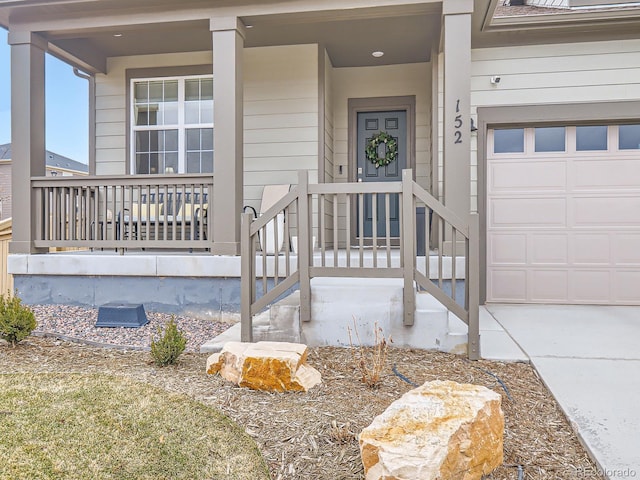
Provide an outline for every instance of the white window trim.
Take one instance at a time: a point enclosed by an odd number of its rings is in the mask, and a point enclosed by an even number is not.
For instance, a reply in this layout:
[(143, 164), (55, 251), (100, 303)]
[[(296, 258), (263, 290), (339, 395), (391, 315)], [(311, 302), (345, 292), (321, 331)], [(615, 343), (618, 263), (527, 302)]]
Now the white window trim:
[[(186, 132), (187, 128), (201, 129), (206, 128), (214, 129), (214, 123), (187, 124), (184, 120), (185, 108), (185, 86), (186, 80), (195, 79), (211, 79), (214, 77), (210, 74), (203, 74), (201, 75), (169, 76), (153, 77), (138, 77), (130, 79), (130, 103), (129, 107), (130, 111), (130, 123), (131, 127), (130, 142), (130, 175), (136, 175), (136, 137), (135, 133), (138, 131), (146, 131), (178, 129), (178, 170), (175, 174), (186, 173)], [(150, 125), (136, 126), (135, 91), (135, 83), (142, 81), (148, 82), (159, 81), (170, 81), (173, 80), (178, 80), (178, 123), (174, 125)], [(158, 172), (157, 175), (165, 175), (165, 172)]]

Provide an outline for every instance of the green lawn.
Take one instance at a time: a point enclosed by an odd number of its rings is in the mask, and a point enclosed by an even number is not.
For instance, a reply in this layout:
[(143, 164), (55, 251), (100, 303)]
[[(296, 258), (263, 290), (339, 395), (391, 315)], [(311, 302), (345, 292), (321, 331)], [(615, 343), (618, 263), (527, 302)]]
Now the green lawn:
[(256, 480), (269, 479), (266, 466), (253, 440), (229, 419), (216, 411), (187, 397), (169, 393), (151, 386), (122, 378), (97, 375), (57, 374), (11, 374), (0, 377), (0, 479), (75, 479), (191, 479), (239, 479)]

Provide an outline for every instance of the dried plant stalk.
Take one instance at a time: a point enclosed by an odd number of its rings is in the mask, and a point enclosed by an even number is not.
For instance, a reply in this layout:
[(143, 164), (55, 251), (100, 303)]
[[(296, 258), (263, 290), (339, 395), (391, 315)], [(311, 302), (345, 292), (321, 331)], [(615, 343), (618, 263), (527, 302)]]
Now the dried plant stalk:
[[(381, 328), (376, 321), (374, 324), (374, 336), (375, 342), (373, 347), (365, 348), (359, 336), (356, 321), (354, 316), (353, 321), (353, 331), (357, 341), (357, 346), (355, 346), (353, 341), (351, 327), (348, 327), (350, 349), (355, 367), (359, 370), (362, 376), (361, 381), (371, 388), (376, 388), (380, 385), (381, 379), (381, 374), (384, 369), (386, 363), (388, 351), (388, 343)], [(389, 338), (389, 342), (393, 341)], [(366, 350), (369, 350), (369, 355)]]

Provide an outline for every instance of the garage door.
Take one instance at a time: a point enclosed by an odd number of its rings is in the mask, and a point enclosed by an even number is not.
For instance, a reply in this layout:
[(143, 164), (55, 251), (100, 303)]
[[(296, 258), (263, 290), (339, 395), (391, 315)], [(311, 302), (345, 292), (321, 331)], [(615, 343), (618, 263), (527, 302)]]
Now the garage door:
[(487, 301), (499, 302), (640, 305), (640, 125), (599, 125), (577, 126), (568, 125), (542, 128), (510, 128), (489, 130), (487, 142)]

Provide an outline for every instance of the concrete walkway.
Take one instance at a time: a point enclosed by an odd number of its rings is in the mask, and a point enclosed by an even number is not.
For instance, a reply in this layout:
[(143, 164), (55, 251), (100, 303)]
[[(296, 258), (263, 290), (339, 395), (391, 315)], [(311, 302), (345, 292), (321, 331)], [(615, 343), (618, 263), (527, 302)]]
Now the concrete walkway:
[(489, 312), (526, 354), (578, 432), (584, 444), (606, 477), (611, 479), (640, 478), (640, 307), (576, 306), (488, 305), (483, 309)]

